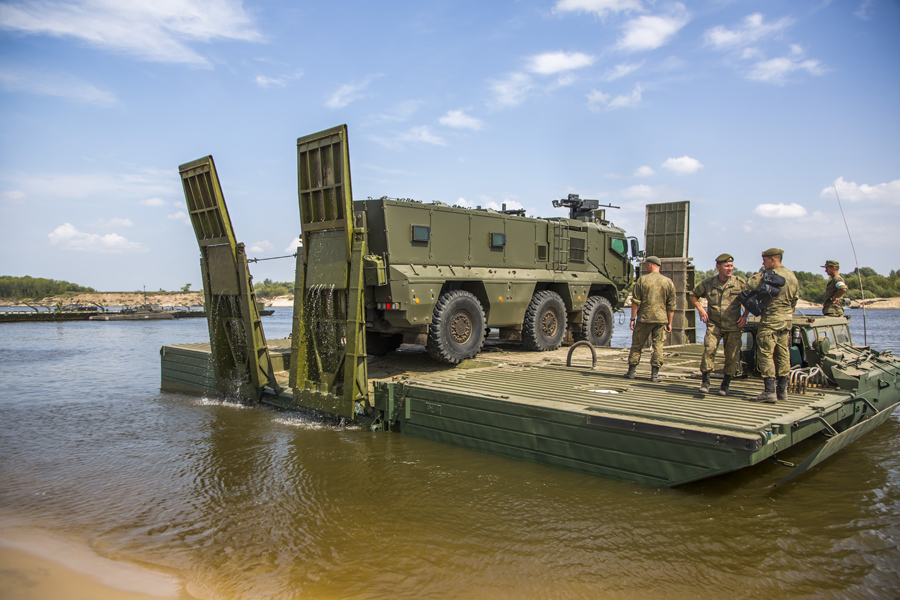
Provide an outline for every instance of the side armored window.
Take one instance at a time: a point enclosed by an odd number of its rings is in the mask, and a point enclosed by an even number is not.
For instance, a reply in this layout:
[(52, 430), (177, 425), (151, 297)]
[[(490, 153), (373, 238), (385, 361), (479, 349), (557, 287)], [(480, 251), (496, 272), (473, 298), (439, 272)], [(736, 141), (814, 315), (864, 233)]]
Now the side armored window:
[(425, 243), (429, 242), (430, 238), (430, 227), (421, 225), (412, 225), (412, 242)]
[(618, 254), (623, 256), (627, 256), (627, 247), (625, 239), (617, 238), (612, 238), (610, 241), (610, 248)]

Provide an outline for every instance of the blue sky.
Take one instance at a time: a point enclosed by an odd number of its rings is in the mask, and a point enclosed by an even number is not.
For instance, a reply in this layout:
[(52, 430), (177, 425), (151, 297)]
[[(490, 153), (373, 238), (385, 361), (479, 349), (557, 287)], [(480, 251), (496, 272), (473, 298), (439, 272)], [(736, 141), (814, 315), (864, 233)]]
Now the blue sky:
[[(137, 2), (106, 0), (2, 0), (0, 9), (0, 274), (64, 279), (106, 291), (200, 287), (199, 253), (185, 211), (177, 165), (213, 154), (237, 235), (253, 258), (287, 255), (299, 233), (295, 138), (343, 123), (348, 123), (354, 198), (389, 196), (466, 205), (524, 207), (531, 216), (559, 216), (550, 201), (574, 193), (618, 206), (610, 219), (641, 239), (646, 202), (691, 201), (691, 254), (698, 269), (711, 268), (718, 253), (731, 252), (739, 269), (755, 270), (766, 247), (782, 247), (789, 269), (819, 272), (826, 259), (840, 259), (844, 272), (854, 268), (853, 254), (833, 187), (837, 187), (860, 262), (884, 274), (900, 266), (900, 4), (896, 0), (694, 1), (602, 0), (371, 2), (184, 0)], [(251, 266), (255, 279), (293, 280), (293, 260), (274, 260)]]

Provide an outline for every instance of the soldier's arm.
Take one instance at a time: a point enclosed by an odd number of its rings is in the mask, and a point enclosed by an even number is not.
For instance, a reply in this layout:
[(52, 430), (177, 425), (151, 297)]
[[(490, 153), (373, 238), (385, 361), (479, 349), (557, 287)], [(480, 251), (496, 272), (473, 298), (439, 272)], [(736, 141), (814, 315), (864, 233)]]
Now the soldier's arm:
[(701, 321), (705, 323), (708, 322), (708, 314), (706, 310), (701, 305), (698, 298), (692, 293), (689, 297), (690, 301), (697, 311), (700, 317)]

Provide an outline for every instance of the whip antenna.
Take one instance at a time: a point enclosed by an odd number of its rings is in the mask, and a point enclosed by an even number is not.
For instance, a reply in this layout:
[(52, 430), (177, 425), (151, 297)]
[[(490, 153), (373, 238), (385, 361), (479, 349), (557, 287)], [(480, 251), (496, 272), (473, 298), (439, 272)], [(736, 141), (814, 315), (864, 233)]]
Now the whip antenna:
[(855, 261), (857, 274), (859, 282), (861, 294), (861, 304), (863, 311), (864, 343), (865, 347), (867, 344), (866, 309), (864, 289), (862, 282), (861, 273), (855, 249), (847, 222), (844, 213), (840, 199), (835, 185), (833, 182), (833, 186), (840, 210), (850, 241)]

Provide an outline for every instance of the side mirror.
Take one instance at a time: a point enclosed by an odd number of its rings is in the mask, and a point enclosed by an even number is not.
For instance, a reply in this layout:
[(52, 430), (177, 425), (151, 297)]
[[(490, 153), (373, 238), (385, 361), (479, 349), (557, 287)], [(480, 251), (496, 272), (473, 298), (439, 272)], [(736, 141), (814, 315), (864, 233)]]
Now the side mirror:
[(633, 258), (639, 258), (640, 252), (638, 241), (636, 238), (630, 238), (630, 244), (631, 254)]

